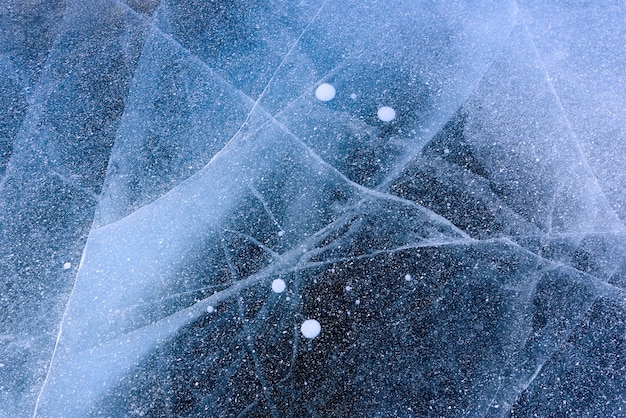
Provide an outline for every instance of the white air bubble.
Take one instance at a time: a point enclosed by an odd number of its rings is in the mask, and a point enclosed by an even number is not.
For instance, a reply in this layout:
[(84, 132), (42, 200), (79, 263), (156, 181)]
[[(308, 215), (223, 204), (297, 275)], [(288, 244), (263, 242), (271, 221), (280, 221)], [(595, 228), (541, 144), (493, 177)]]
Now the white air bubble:
[(355, 93), (352, 93), (351, 95), (350, 93), (350, 97), (352, 100), (356, 100), (357, 99), (357, 95)]
[(379, 108), (377, 114), (379, 119), (384, 122), (389, 122), (396, 118), (396, 113), (394, 109), (390, 107), (386, 106), (382, 106), (384, 107)]
[(411, 281), (412, 279), (412, 278), (411, 274), (406, 274), (404, 277), (405, 280), (407, 281)]
[(316, 98), (324, 102), (332, 100), (335, 96), (336, 92), (335, 88), (332, 85), (327, 83), (322, 83), (324, 84), (319, 85), (316, 90), (315, 93)]
[(216, 310), (215, 309), (214, 307), (210, 305), (211, 306), (208, 306), (206, 310), (207, 310), (208, 313), (212, 313)]
[(313, 339), (319, 335), (321, 331), (321, 327), (320, 323), (316, 320), (312, 319), (308, 319), (302, 323), (301, 327), (301, 331), (304, 337), (309, 339)]
[(273, 291), (276, 293), (282, 293), (286, 288), (286, 284), (284, 280), (280, 279), (274, 279), (271, 286)]
[(65, 262), (63, 265), (63, 269), (66, 270), (70, 269), (72, 265), (70, 262)]

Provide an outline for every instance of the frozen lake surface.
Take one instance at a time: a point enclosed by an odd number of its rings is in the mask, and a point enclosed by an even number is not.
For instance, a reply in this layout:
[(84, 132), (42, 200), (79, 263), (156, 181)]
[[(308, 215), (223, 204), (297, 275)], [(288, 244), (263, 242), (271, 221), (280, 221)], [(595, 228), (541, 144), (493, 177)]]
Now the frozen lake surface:
[(370, 0), (236, 1), (164, 0), (0, 1), (0, 417), (505, 417), (626, 417), (626, 31), (624, 2)]

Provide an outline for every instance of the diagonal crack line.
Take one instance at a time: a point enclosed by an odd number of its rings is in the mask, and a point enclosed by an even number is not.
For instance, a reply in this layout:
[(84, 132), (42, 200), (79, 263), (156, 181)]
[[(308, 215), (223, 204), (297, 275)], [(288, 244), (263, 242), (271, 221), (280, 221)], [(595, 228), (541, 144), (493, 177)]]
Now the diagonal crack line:
[(581, 314), (578, 322), (570, 328), (566, 334), (561, 339), (550, 353), (546, 355), (540, 356), (539, 361), (534, 373), (527, 381), (523, 383), (522, 387), (517, 390), (514, 398), (508, 401), (511, 407), (513, 407), (532, 383), (540, 374), (543, 368), (562, 348), (565, 343), (569, 340), (572, 335), (581, 324), (586, 316), (598, 299), (596, 297), (589, 305), (585, 311)]
[(428, 215), (431, 220), (441, 222), (450, 226), (458, 233), (464, 237), (470, 239), (469, 235), (463, 231), (446, 218), (431, 210), (415, 202), (381, 190), (373, 189), (358, 183), (350, 179), (342, 172), (324, 159), (317, 153), (304, 141), (278, 120), (273, 118), (258, 129), (257, 132), (261, 130), (270, 123), (274, 124), (302, 146), (313, 159), (323, 166), (329, 169), (343, 180), (347, 184), (364, 194), (372, 197), (395, 202), (415, 208)]
[(521, 250), (538, 258), (549, 266), (557, 268), (561, 268), (579, 275), (588, 280), (592, 283), (596, 291), (601, 295), (607, 297), (621, 297), (626, 299), (626, 290), (607, 282), (596, 276), (587, 272), (578, 269), (572, 266), (549, 259), (521, 245), (509, 238), (493, 238), (476, 242), (482, 243), (495, 242), (502, 242), (507, 243)]
[[(259, 103), (273, 79), (269, 80), (265, 88), (257, 100), (255, 100), (247, 94), (227, 80), (215, 70), (205, 61), (182, 44), (171, 35), (165, 32), (144, 16), (140, 14), (120, 0), (116, 0), (138, 18), (143, 20), (146, 23), (157, 33), (173, 45), (188, 54), (192, 61), (198, 64), (210, 73), (214, 77), (238, 93), (252, 108), (240, 128), (222, 148), (214, 155), (218, 155), (241, 131), (255, 110), (259, 111), (286, 132), (306, 146), (306, 144), (301, 140), (277, 119), (282, 114), (303, 97), (312, 91), (312, 87), (306, 90), (301, 94), (285, 105), (284, 108), (274, 115), (263, 108)], [(312, 22), (317, 16), (327, 1), (324, 1), (317, 13), (312, 19), (286, 55), (274, 74), (275, 75), (288, 57)], [(325, 74), (313, 85), (317, 84), (342, 68), (342, 66), (337, 66)], [(315, 154), (317, 159), (324, 162), (325, 165), (333, 168), (336, 172), (340, 173), (338, 169), (322, 159), (319, 155)], [(260, 131), (267, 123), (255, 131), (256, 132)], [(345, 177), (341, 172), (341, 177)], [(345, 178), (352, 183), (357, 184)]]
[(563, 118), (569, 132), (569, 137), (586, 168), (594, 179), (594, 182), (605, 202), (607, 207), (609, 208), (617, 220), (625, 227), (624, 223), (618, 216), (610, 203), (606, 193), (601, 187), (596, 174), (589, 163), (568, 115), (564, 107), (560, 97), (553, 83), (545, 61), (542, 57), (535, 43), (532, 35), (527, 28), (525, 30), (528, 35), (528, 40), (537, 61), (545, 75), (544, 80), (550, 92), (554, 99)]
[[(259, 132), (270, 123), (274, 124), (295, 140), (306, 149), (310, 156), (342, 178), (349, 185), (368, 195), (394, 201), (416, 207), (423, 211), (427, 211), (432, 217), (451, 225), (460, 233), (467, 237), (467, 234), (452, 224), (449, 220), (434, 212), (414, 202), (384, 191), (369, 188), (353, 181), (338, 169), (326, 161), (273, 115), (267, 111), (261, 106), (257, 104), (257, 110), (270, 120), (254, 131)], [(191, 52), (170, 35), (164, 32), (152, 23), (148, 22), (150, 26), (167, 40), (177, 47), (187, 52), (192, 59), (203, 67), (219, 80), (236, 91), (247, 101), (251, 104), (256, 102), (252, 98), (242, 91), (238, 89), (216, 72), (205, 62)], [(226, 148), (241, 131), (246, 122), (245, 120), (241, 127), (224, 146), (211, 159), (207, 165), (211, 164), (211, 161)], [(139, 14), (124, 3), (121, 3), (133, 13), (145, 21), (147, 20), (145, 16)], [(324, 75), (322, 79), (326, 78), (332, 71), (336, 71), (341, 67), (336, 67), (328, 73)], [(296, 98), (292, 103), (295, 102), (309, 92), (308, 90)], [(254, 111), (252, 108), (248, 116)], [(292, 105), (288, 103), (287, 108)]]
[(133, 9), (121, 0), (115, 0), (136, 17), (145, 23), (156, 33), (189, 56), (192, 62), (198, 64), (210, 73), (214, 77), (230, 87), (242, 96), (243, 99), (247, 101), (251, 106), (255, 103), (254, 99), (244, 92), (236, 87), (222, 76), (205, 61), (192, 51), (183, 45), (171, 35), (165, 32), (161, 29), (151, 20)]
[[(308, 89), (285, 105), (283, 109), (274, 115), (269, 112), (259, 105), (260, 101), (267, 90), (274, 77), (293, 50), (308, 28), (319, 14), (328, 0), (325, 0), (286, 55), (261, 94), (256, 101), (244, 92), (236, 87), (217, 72), (207, 63), (183, 45), (171, 35), (163, 31), (152, 22), (121, 1), (117, 0), (132, 13), (144, 21), (155, 31), (165, 39), (188, 54), (192, 60), (210, 72), (214, 77), (240, 94), (252, 107), (246, 118), (238, 130), (231, 138), (211, 159), (207, 165), (228, 146), (243, 129), (253, 112), (257, 109), (273, 123), (294, 139), (304, 146), (312, 157), (324, 166), (329, 168), (350, 185), (369, 195), (416, 206), (426, 211), (452, 225), (461, 233), (466, 236), (468, 235), (455, 226), (447, 219), (414, 202), (409, 201), (387, 192), (367, 187), (353, 181), (337, 168), (325, 160), (281, 122), (277, 118), (286, 111), (303, 97), (312, 91), (312, 87)], [(337, 66), (322, 76), (313, 86), (340, 70), (344, 66)], [(267, 122), (254, 132), (262, 130), (269, 122)]]

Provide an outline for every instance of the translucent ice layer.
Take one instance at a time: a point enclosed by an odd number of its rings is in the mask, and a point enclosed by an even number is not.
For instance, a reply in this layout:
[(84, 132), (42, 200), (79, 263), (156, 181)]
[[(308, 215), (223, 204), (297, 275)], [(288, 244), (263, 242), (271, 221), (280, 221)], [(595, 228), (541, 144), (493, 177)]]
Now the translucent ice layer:
[(609, 1), (571, 5), (548, 1), (240, 1), (226, 2), (187, 0), (25, 2), (0, 0), (0, 343), (0, 417), (181, 416), (365, 416), (421, 417), (624, 416), (626, 230), (624, 57), (624, 5)]

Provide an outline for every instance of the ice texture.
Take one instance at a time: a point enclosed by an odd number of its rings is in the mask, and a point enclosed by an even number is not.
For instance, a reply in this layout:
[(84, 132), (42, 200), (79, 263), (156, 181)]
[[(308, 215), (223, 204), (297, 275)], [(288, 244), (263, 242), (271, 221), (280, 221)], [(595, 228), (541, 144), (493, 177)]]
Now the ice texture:
[(251, 1), (152, 0), (34, 1), (0, 0), (0, 295), (0, 417), (217, 416), (476, 417), (585, 416), (626, 416), (626, 78), (626, 6), (620, 1), (356, 0)]

